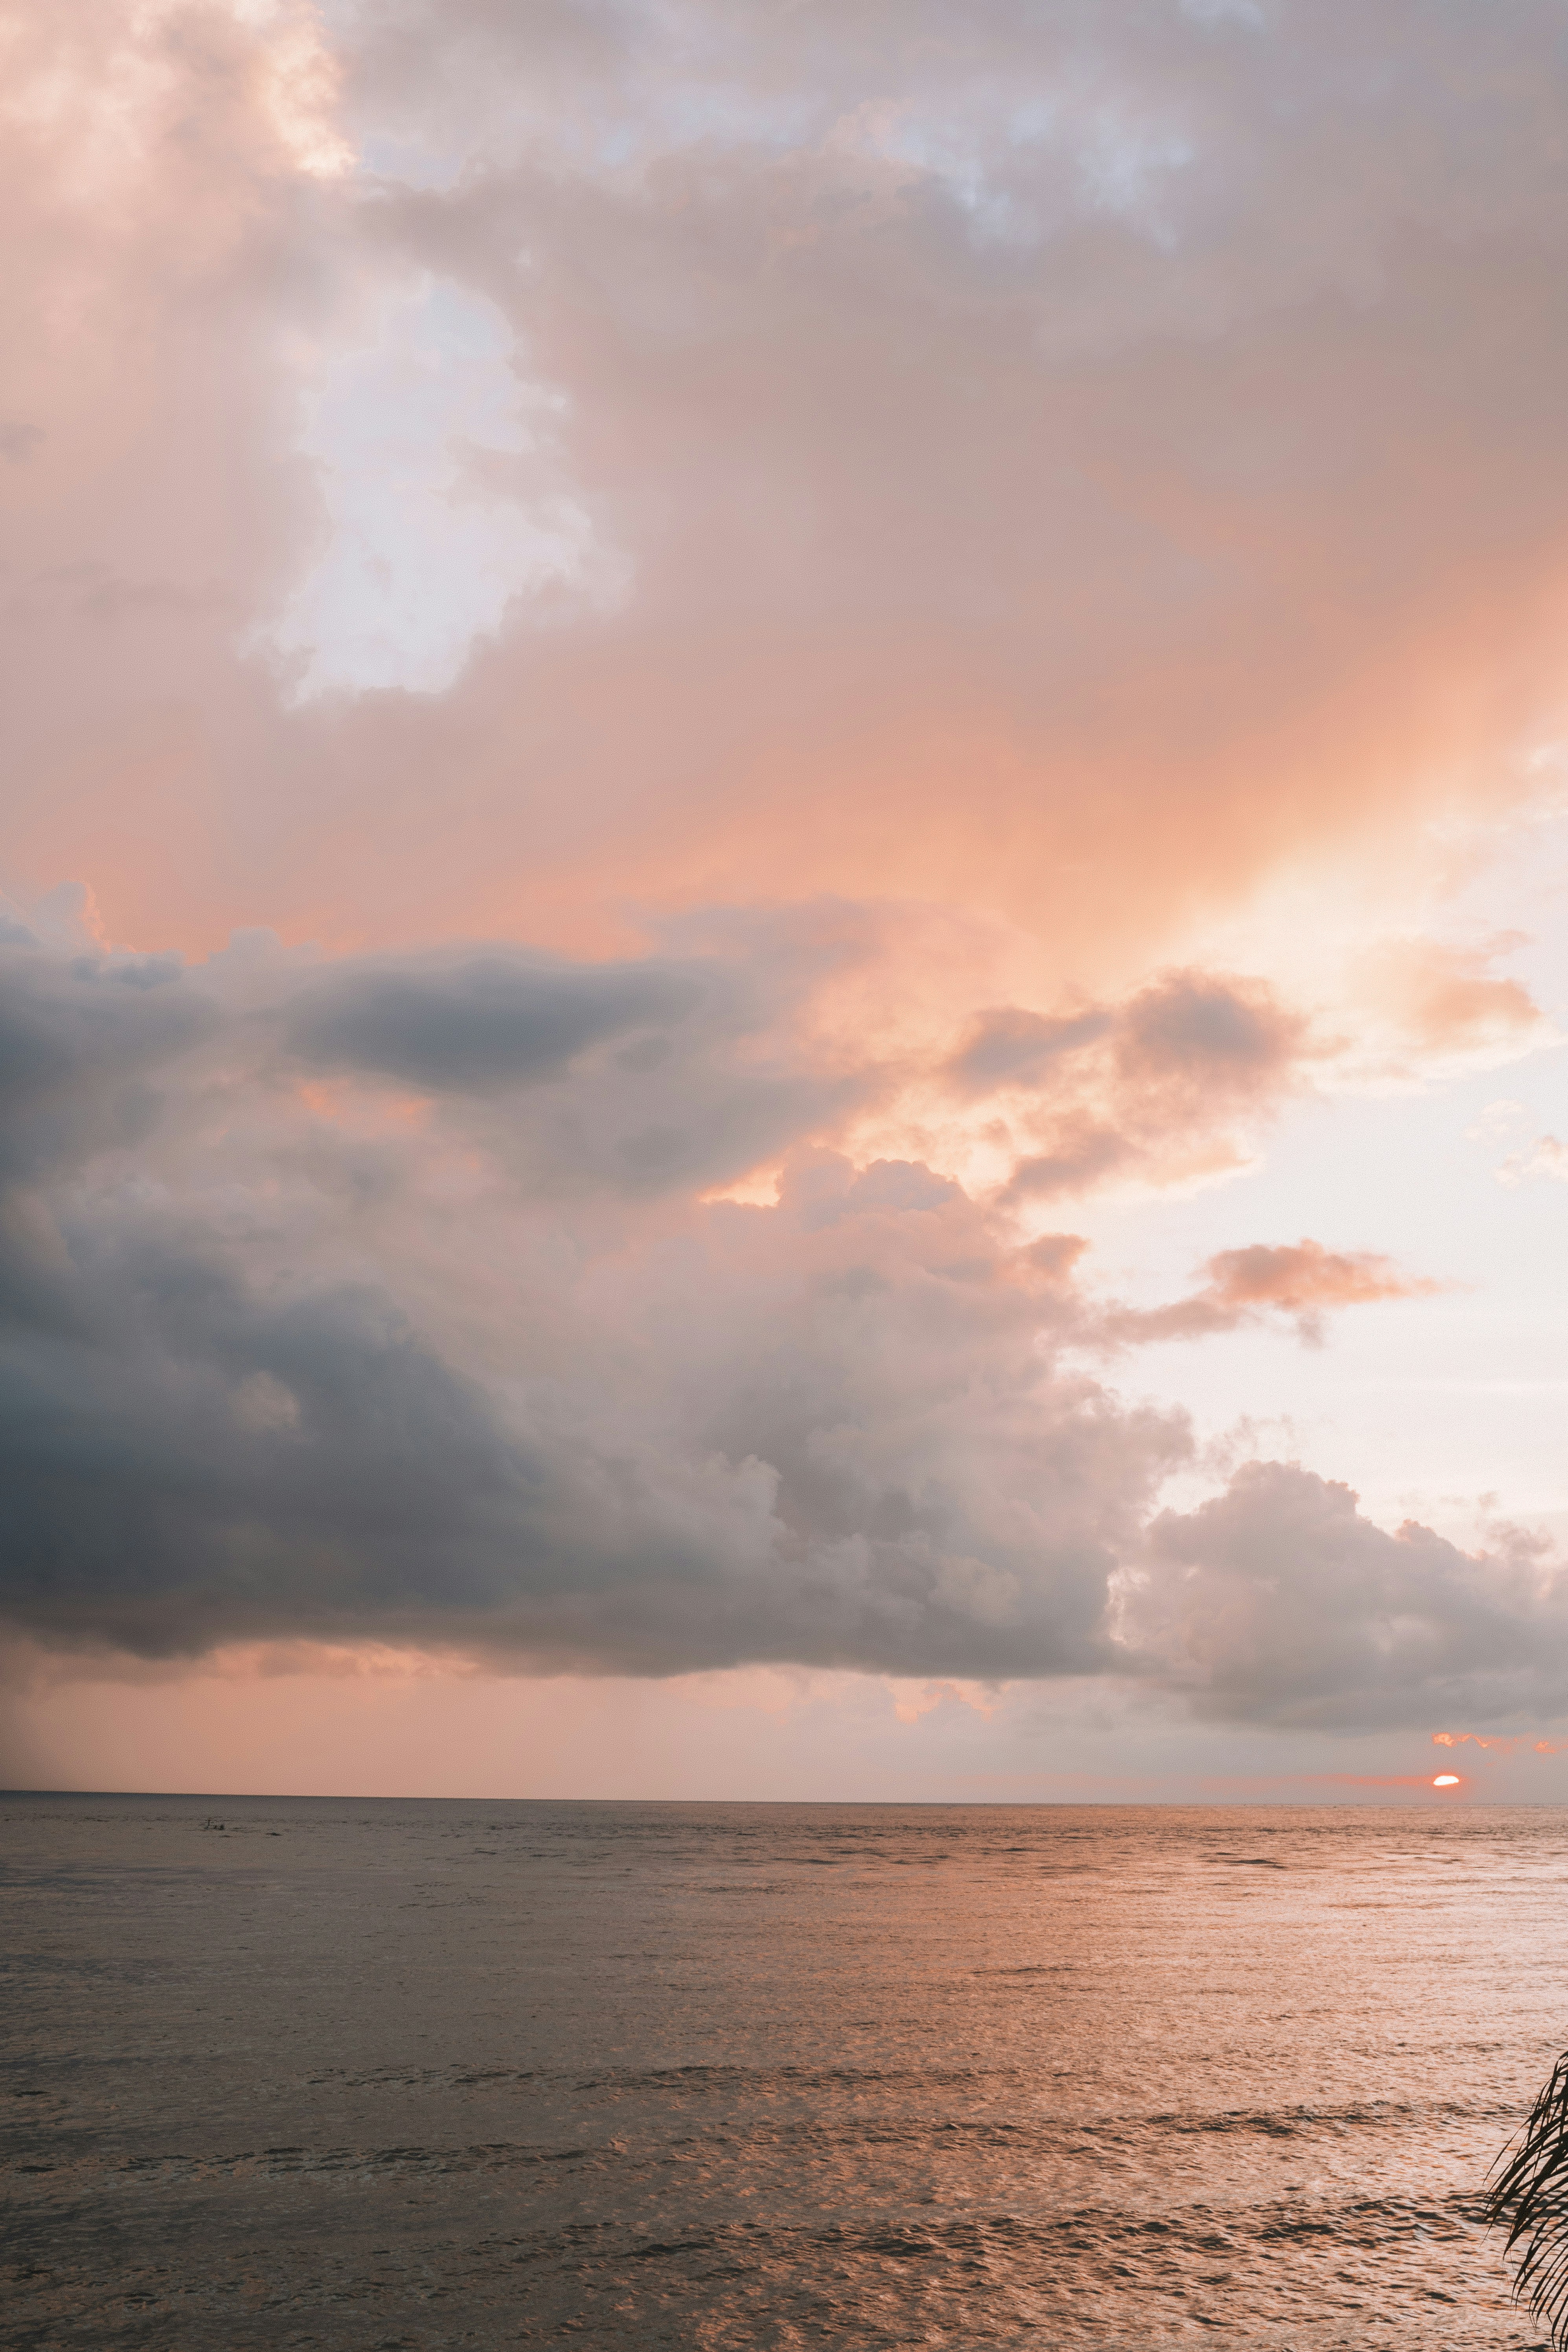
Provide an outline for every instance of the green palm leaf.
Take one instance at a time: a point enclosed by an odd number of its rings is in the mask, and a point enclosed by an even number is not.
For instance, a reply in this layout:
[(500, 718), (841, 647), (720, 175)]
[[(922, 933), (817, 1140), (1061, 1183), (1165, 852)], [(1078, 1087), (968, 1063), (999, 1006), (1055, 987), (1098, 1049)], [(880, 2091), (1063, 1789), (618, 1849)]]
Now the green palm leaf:
[(1560, 2059), (1530, 2113), (1522, 2137), (1511, 2154), (1505, 2148), (1488, 2187), (1483, 2208), (1488, 2225), (1507, 2227), (1506, 2257), (1523, 2248), (1513, 2287), (1516, 2300), (1525, 2302), (1548, 2328), (1552, 2344), (1561, 2352), (1568, 2352), (1568, 2056)]

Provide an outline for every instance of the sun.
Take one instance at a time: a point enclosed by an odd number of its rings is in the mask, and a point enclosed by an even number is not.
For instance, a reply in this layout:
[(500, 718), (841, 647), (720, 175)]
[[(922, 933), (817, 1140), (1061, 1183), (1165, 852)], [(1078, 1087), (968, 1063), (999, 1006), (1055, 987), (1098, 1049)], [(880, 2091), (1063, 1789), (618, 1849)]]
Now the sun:
[(1459, 1785), (1460, 1776), (1448, 1773), (1436, 1775), (1431, 1784), (1436, 1788), (1447, 1788)]

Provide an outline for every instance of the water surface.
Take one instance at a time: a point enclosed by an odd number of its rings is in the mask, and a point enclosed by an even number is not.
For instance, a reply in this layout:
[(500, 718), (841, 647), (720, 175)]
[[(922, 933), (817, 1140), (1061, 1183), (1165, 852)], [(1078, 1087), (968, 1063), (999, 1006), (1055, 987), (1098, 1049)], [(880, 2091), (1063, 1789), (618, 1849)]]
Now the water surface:
[(1550, 1811), (868, 1807), (21, 1797), (0, 1800), (5, 1899), (6, 2295), (0, 2337), (15, 2347), (431, 2347), (501, 2346), (1088, 2347), (1521, 2347), (1538, 2342), (1475, 2219), (1475, 2191), (1567, 2038), (1568, 1814)]

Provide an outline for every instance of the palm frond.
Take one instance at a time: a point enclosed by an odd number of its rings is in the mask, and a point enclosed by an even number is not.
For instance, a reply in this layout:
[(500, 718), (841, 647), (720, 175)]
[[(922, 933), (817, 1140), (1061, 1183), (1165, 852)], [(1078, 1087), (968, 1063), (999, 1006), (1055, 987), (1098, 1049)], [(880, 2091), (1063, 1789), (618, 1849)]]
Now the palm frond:
[(1522, 2248), (1514, 2284), (1515, 2299), (1525, 2303), (1546, 2326), (1556, 2352), (1568, 2352), (1568, 2055), (1563, 2054), (1536, 2100), (1516, 2147), (1504, 2150), (1486, 2188), (1483, 2209), (1488, 2225), (1507, 2227), (1505, 2259)]

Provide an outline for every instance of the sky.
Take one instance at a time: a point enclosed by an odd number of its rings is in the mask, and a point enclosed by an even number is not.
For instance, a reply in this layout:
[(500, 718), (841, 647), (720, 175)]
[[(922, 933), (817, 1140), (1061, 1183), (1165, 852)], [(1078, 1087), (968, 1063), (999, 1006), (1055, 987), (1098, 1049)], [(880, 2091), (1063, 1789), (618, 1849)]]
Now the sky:
[(0, 1779), (14, 1786), (472, 1796), (1454, 1803), (1568, 1801), (1568, 17), (1551, 0), (0, 0), (0, 208), (13, 328), (0, 359)]

